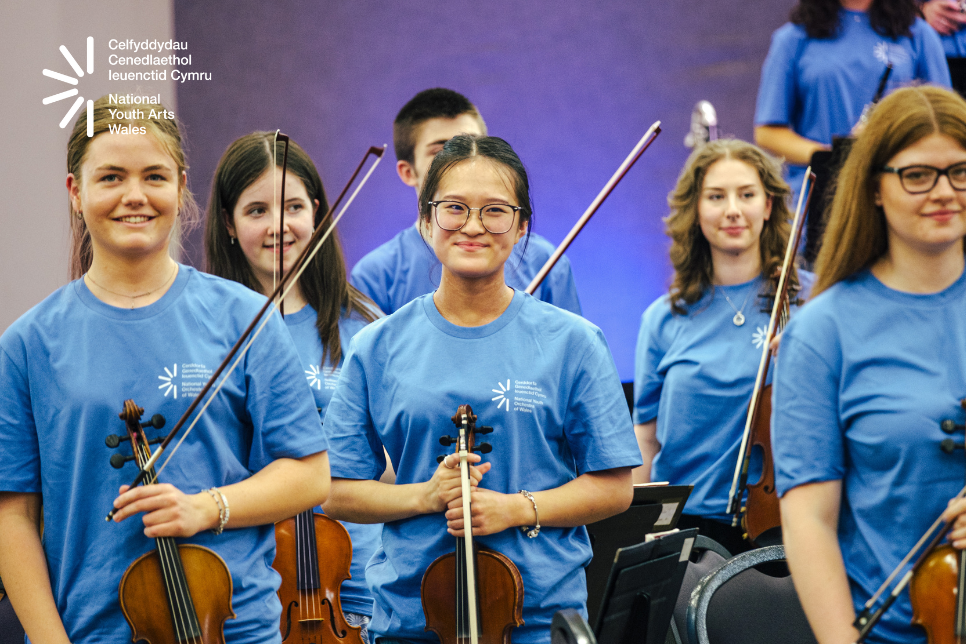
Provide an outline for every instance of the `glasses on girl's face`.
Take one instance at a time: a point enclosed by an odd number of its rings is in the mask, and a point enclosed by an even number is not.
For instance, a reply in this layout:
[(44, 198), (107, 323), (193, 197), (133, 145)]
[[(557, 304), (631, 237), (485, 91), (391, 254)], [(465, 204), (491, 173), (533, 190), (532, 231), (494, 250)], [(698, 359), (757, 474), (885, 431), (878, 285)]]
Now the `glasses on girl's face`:
[(467, 205), (458, 201), (435, 201), (428, 204), (434, 208), (436, 221), (440, 228), (447, 231), (457, 231), (466, 225), (473, 210), (477, 210), (484, 229), (492, 234), (502, 234), (508, 232), (512, 227), (516, 212), (523, 208), (506, 204), (488, 204), (478, 208), (471, 208)]
[(883, 166), (880, 171), (898, 175), (903, 188), (910, 194), (921, 194), (930, 192), (937, 184), (940, 176), (946, 176), (952, 188), (958, 191), (966, 191), (966, 162), (961, 162), (942, 169), (926, 165), (915, 165), (898, 168)]

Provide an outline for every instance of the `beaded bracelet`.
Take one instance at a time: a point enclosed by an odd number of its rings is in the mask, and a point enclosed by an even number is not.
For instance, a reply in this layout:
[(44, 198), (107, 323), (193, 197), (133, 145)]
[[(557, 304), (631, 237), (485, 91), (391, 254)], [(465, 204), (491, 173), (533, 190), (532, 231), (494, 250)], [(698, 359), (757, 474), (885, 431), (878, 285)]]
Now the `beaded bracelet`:
[(221, 491), (216, 488), (209, 488), (204, 490), (214, 499), (219, 510), (219, 524), (217, 528), (212, 528), (211, 530), (216, 536), (222, 533), (230, 517), (230, 509), (227, 499)]
[(519, 493), (528, 499), (532, 503), (535, 514), (535, 525), (532, 529), (528, 526), (521, 526), (520, 529), (528, 538), (534, 538), (538, 536), (541, 527), (539, 523), (539, 516), (536, 502), (532, 494), (526, 490), (520, 490)]

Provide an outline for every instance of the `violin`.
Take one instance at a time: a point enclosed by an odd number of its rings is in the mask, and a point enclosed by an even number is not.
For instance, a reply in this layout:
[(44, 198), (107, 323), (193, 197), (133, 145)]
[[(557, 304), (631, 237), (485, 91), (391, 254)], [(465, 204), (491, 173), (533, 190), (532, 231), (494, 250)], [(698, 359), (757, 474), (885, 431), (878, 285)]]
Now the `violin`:
[[(231, 606), (233, 586), (230, 573), (223, 559), (211, 550), (198, 545), (178, 544), (170, 537), (155, 538), (156, 549), (138, 558), (125, 571), (119, 587), (119, 597), (122, 610), (132, 630), (132, 641), (144, 640), (152, 644), (224, 644), (224, 621), (235, 616)], [(131, 400), (126, 400), (120, 417), (124, 420), (137, 464), (141, 467), (150, 460), (150, 448), (144, 433), (144, 426), (159, 426), (157, 414), (149, 423), (142, 425), (140, 419), (144, 411)], [(151, 467), (151, 481), (156, 479)]]
[(339, 593), (342, 582), (350, 577), (352, 547), (350, 535), (340, 523), (322, 514), (314, 513), (311, 509), (275, 525), (276, 557), (273, 566), (282, 578), (278, 594), (282, 604), (281, 626), (282, 642), (306, 644), (362, 644), (361, 627), (348, 625), (343, 614)]
[(509, 558), (493, 550), (474, 544), (472, 532), (471, 489), (467, 456), (473, 451), (488, 453), (492, 447), (485, 442), (475, 446), (475, 433), (485, 434), (493, 431), (492, 427), (476, 427), (477, 418), (469, 405), (460, 405), (452, 420), (460, 432), (456, 438), (446, 435), (439, 439), (444, 446), (455, 444), (460, 463), (464, 525), (464, 537), (456, 539), (456, 552), (443, 555), (431, 563), (424, 574), (421, 584), (421, 595), (426, 624), (425, 630), (435, 632), (442, 644), (510, 644), (511, 629), (522, 625), (523, 583), (519, 571)]
[[(762, 353), (739, 451), (739, 457), (732, 483), (727, 512), (734, 515), (734, 525), (740, 521), (748, 540), (755, 543), (765, 535), (771, 536), (780, 530), (781, 523), (779, 503), (775, 487), (774, 465), (772, 454), (770, 426), (771, 416), (771, 385), (765, 385), (769, 371), (771, 355), (771, 342), (787, 323), (790, 316), (790, 275), (801, 239), (803, 216), (807, 212), (815, 177), (809, 167), (806, 171), (779, 278), (767, 332), (762, 347)], [(752, 452), (755, 448), (762, 454), (762, 474), (756, 483), (748, 484), (748, 473)], [(747, 499), (743, 508), (741, 504), (746, 491)]]

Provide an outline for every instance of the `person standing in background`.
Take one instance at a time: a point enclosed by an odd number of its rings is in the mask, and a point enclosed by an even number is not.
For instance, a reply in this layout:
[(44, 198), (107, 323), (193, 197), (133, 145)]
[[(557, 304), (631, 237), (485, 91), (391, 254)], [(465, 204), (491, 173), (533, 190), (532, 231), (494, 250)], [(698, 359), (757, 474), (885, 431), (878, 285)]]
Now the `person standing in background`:
[[(464, 96), (452, 90), (440, 88), (421, 91), (401, 109), (394, 122), (393, 131), (394, 148), (397, 158), (397, 172), (403, 183), (415, 189), (417, 197), (433, 159), (447, 141), (457, 134), (487, 135), (487, 127), (477, 108)], [(418, 217), (416, 223), (364, 256), (352, 269), (350, 279), (353, 285), (370, 298), (388, 315), (417, 297), (435, 291), (440, 284), (441, 266), (428, 245)], [(528, 238), (514, 248), (506, 267), (506, 283), (517, 290), (524, 290), (556, 249), (548, 240), (528, 230)], [(582, 312), (569, 260), (563, 255), (534, 293), (537, 298), (580, 315)]]

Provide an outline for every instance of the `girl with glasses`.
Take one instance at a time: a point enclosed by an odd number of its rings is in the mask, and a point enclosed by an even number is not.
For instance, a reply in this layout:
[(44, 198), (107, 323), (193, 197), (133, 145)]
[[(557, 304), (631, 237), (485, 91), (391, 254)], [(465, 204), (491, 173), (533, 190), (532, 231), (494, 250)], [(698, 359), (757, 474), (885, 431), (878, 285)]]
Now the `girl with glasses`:
[[(278, 253), (282, 254), (284, 271), (289, 272), (318, 226), (328, 226), (331, 220), (324, 218), (329, 208), (321, 179), (309, 155), (294, 141), (289, 142), (285, 183), (284, 230), (279, 234), (278, 202), (284, 143), (275, 144), (273, 132), (254, 132), (233, 142), (224, 153), (215, 172), (206, 222), (206, 252), (208, 272), (239, 282), (266, 296), (272, 293), (278, 279)], [(345, 264), (337, 234), (333, 231), (285, 299), (284, 321), (298, 348), (303, 373), (313, 394), (321, 417), (324, 413), (335, 387), (350, 338), (377, 317), (375, 305), (347, 282)], [(360, 634), (367, 642), (365, 626), (372, 614), (372, 599), (365, 584), (365, 566), (378, 543), (381, 525), (346, 524), (353, 545), (351, 578), (342, 583), (340, 599), (349, 624), (362, 627)]]
[[(841, 171), (817, 267), (813, 298), (785, 330), (774, 383), (773, 445), (788, 560), (799, 596), (819, 643), (855, 642), (854, 616), (938, 516), (956, 520), (949, 538), (955, 548), (966, 547), (966, 502), (947, 503), (964, 484), (964, 453), (941, 450), (943, 419), (965, 422), (960, 401), (966, 397), (966, 282), (964, 248), (966, 237), (966, 198), (960, 168), (966, 161), (966, 102), (957, 95), (936, 87), (899, 89), (875, 108)], [(912, 613), (908, 594), (904, 592), (869, 636), (868, 642), (926, 642), (925, 632), (910, 624)], [(907, 168), (934, 168), (921, 177)]]
[[(237, 370), (224, 377), (224, 386), (171, 460), (170, 466), (160, 469), (158, 484), (126, 488), (137, 472), (130, 443), (104, 442), (110, 435), (127, 434), (118, 414), (127, 398), (144, 408), (146, 420), (159, 413), (166, 419), (166, 428), (146, 427), (148, 439), (162, 438), (182, 415), (262, 305), (264, 299), (241, 286), (176, 263), (169, 254), (172, 239), (194, 206), (186, 185), (187, 163), (174, 119), (142, 115), (168, 114), (160, 104), (121, 114), (103, 97), (94, 103), (90, 137), (86, 111), (82, 111), (67, 145), (67, 179), (73, 280), (12, 324), (0, 341), (0, 576), (31, 642), (123, 642), (133, 637), (119, 602), (118, 588), (126, 569), (140, 556), (157, 549), (154, 537), (178, 537), (178, 542), (206, 546), (222, 558), (232, 579), (224, 588), (235, 616), (224, 620), (225, 639), (232, 642), (279, 642), (280, 605), (275, 592), (279, 577), (269, 568), (274, 550), (273, 523), (323, 501), (328, 491), (328, 461), (315, 404), (305, 386), (295, 347), (280, 320), (271, 318)], [(214, 575), (185, 566), (189, 587)], [(168, 606), (165, 597), (138, 597), (144, 604)], [(104, 520), (112, 505), (117, 511), (112, 524)], [(160, 620), (172, 620), (166, 608), (155, 615)]]
[[(788, 185), (781, 178), (781, 164), (755, 146), (737, 139), (722, 139), (709, 143), (692, 153), (667, 201), (672, 211), (666, 220), (666, 231), (672, 240), (670, 254), (675, 272), (669, 293), (653, 303), (642, 316), (636, 352), (634, 421), (645, 465), (635, 471), (635, 482), (664, 481), (695, 486), (680, 522), (681, 527), (697, 527), (735, 554), (749, 548), (727, 511), (729, 492), (768, 325), (773, 299), (789, 235)], [(797, 302), (801, 281), (810, 286), (811, 275), (791, 269), (790, 301)]]
[[(485, 439), (493, 448), (484, 458), (471, 453), (473, 532), (479, 543), (502, 553), (515, 564), (523, 577), (523, 625), (512, 631), (513, 642), (550, 642), (549, 628), (554, 612), (567, 607), (585, 610), (586, 584), (583, 569), (592, 554), (584, 525), (627, 509), (632, 495), (630, 468), (641, 464), (616, 369), (600, 330), (579, 317), (509, 288), (504, 281), (505, 262), (529, 229), (532, 214), (527, 173), (514, 151), (501, 138), (460, 135), (451, 139), (433, 161), (419, 197), (420, 216), (431, 232), (431, 245), (443, 268), (439, 290), (417, 299), (355, 336), (323, 427), (334, 450), (336, 490), (326, 508), (333, 516), (359, 522), (385, 522), (381, 545), (367, 567), (367, 580), (376, 600), (370, 632), (388, 640), (435, 641), (426, 626), (420, 599), (420, 581), (431, 561), (452, 550), (464, 529), (457, 457), (438, 440), (456, 432), (450, 418), (461, 404), (470, 404), (480, 424), (494, 427)], [(383, 446), (397, 469), (393, 487), (372, 480), (385, 465)]]

